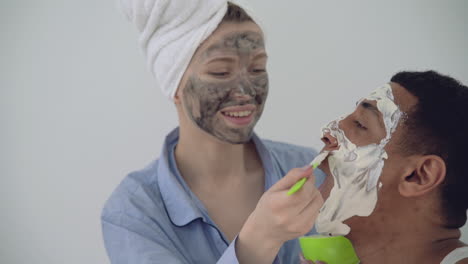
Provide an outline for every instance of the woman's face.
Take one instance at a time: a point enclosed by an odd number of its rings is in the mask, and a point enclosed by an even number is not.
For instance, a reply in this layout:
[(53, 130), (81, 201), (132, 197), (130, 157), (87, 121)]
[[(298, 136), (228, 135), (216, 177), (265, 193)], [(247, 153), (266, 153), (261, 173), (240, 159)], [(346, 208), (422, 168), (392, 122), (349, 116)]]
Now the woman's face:
[(254, 22), (245, 22), (243, 23), (222, 23), (218, 28), (197, 50), (181, 82), (178, 93), (185, 113), (199, 128), (223, 141), (234, 144), (240, 144), (249, 141), (253, 133), (253, 128), (262, 114), (268, 91), (268, 75), (266, 70), (267, 56), (265, 49), (263, 34), (260, 28)]

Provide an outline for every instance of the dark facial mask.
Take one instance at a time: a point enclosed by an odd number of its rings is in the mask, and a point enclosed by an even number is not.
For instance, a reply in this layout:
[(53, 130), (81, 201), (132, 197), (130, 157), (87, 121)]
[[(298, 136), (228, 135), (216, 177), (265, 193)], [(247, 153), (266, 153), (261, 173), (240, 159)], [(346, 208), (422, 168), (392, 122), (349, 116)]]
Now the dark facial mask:
[[(208, 49), (205, 53), (205, 56), (217, 49), (232, 51), (236, 52), (240, 59), (241, 65), (240, 70), (228, 79), (224, 79), (202, 80), (196, 73), (189, 77), (187, 84), (184, 88), (183, 97), (184, 106), (188, 115), (201, 129), (223, 141), (235, 144), (245, 143), (250, 140), (252, 135), (254, 126), (262, 114), (264, 105), (268, 92), (268, 75), (266, 72), (256, 73), (249, 72), (248, 66), (249, 56), (258, 49), (264, 49), (263, 37), (259, 33), (253, 32), (242, 32), (229, 35), (223, 39), (223, 41)], [(228, 126), (223, 119), (220, 110), (227, 107), (247, 105), (248, 104), (255, 105), (256, 109), (254, 113), (253, 120), (249, 125), (240, 128)], [(236, 95), (245, 95), (246, 99), (240, 100), (235, 96)]]

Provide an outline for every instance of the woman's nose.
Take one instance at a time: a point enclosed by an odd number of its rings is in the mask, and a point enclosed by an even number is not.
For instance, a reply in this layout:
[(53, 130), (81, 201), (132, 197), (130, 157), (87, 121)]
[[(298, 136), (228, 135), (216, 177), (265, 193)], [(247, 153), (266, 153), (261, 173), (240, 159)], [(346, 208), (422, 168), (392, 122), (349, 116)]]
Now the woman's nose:
[(238, 77), (238, 81), (234, 88), (234, 96), (240, 99), (251, 99), (255, 97), (256, 96), (256, 92), (254, 87), (254, 83), (252, 81), (249, 76), (249, 72), (247, 71), (241, 71)]
[(233, 90), (233, 95), (236, 99), (241, 100), (246, 100), (244, 101), (250, 100), (253, 98), (254, 98), (253, 88), (249, 87), (248, 83), (246, 86), (244, 83), (239, 83), (236, 88), (236, 89)]
[(328, 133), (325, 133), (321, 140), (325, 143), (325, 147), (324, 150), (331, 151), (336, 150), (340, 147), (339, 146), (337, 139), (330, 134), (330, 132), (326, 132)]

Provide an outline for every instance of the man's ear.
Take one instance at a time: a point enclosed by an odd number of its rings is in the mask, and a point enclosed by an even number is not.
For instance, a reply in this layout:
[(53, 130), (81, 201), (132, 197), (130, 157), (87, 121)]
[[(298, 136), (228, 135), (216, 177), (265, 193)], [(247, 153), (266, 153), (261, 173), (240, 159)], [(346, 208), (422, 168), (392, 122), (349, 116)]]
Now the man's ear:
[(402, 196), (407, 197), (415, 197), (423, 195), (433, 190), (437, 187), (444, 181), (446, 174), (446, 165), (443, 159), (436, 155), (426, 155), (417, 158), (411, 168), (409, 168), (408, 173), (402, 179), (399, 184), (399, 191)]

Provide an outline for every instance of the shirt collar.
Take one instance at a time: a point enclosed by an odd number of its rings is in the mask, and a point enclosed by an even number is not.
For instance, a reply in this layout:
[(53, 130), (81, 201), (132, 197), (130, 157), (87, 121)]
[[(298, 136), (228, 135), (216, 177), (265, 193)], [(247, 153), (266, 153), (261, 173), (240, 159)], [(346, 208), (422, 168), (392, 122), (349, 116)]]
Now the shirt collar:
[[(175, 226), (184, 226), (197, 219), (201, 219), (206, 222), (207, 211), (199, 200), (191, 191), (179, 173), (177, 168), (175, 162), (171, 162), (173, 159), (173, 150), (179, 139), (179, 129), (177, 128), (167, 135), (158, 164), (158, 184), (160, 188), (161, 195), (165, 205), (168, 215)], [(258, 136), (254, 133), (252, 139), (262, 162), (265, 173), (265, 190), (271, 187), (274, 181), (273, 176), (273, 166), (271, 154)]]
[(186, 191), (183, 185), (184, 183), (179, 180), (173, 167), (172, 169), (170, 163), (172, 149), (177, 143), (179, 139), (179, 129), (177, 128), (167, 135), (158, 164), (158, 182), (162, 198), (168, 214), (173, 224), (177, 226), (183, 226), (199, 218), (204, 218), (201, 212), (197, 207), (194, 201)]

